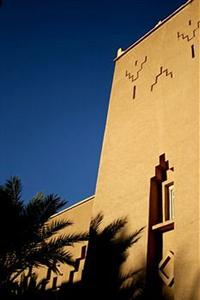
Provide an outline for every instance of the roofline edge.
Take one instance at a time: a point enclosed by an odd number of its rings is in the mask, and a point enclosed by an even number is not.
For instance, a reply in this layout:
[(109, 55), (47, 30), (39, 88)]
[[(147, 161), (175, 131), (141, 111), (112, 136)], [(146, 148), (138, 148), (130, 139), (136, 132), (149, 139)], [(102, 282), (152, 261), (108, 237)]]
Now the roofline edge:
[(123, 50), (120, 51), (121, 54), (116, 57), (115, 57), (113, 61), (116, 62), (118, 60), (133, 48), (147, 37), (156, 30), (160, 27), (175, 15), (180, 11), (185, 8), (188, 4), (192, 3), (195, 0), (188, 0), (187, 2), (183, 4), (178, 8), (171, 14), (167, 17), (161, 21), (150, 30), (144, 35), (135, 42), (130, 46), (127, 49)]
[(62, 210), (61, 211), (56, 213), (51, 216), (50, 215), (50, 219), (51, 219), (61, 214), (66, 211), (70, 210), (82, 204), (91, 200), (95, 198), (95, 195), (93, 195), (76, 203)]

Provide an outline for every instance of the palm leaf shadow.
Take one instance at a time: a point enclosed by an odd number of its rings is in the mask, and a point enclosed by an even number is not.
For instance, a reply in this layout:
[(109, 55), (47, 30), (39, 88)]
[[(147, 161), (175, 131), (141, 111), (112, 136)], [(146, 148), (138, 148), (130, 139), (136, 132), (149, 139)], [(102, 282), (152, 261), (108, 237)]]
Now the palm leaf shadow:
[(127, 218), (121, 218), (117, 219), (102, 229), (103, 214), (99, 213), (91, 222), (88, 247), (86, 259), (82, 279), (82, 281), (74, 284), (74, 285), (67, 284), (60, 289), (63, 296), (65, 293), (68, 299), (78, 299), (82, 298), (93, 299), (101, 299), (118, 300), (135, 299), (134, 295), (139, 295), (141, 290), (141, 281), (138, 282), (137, 278), (141, 272), (141, 270), (135, 271), (132, 270), (126, 274), (121, 274), (120, 270), (122, 265), (126, 260), (128, 256), (128, 249), (134, 245), (139, 239), (144, 228), (142, 228), (129, 235), (125, 233), (125, 228), (127, 224)]

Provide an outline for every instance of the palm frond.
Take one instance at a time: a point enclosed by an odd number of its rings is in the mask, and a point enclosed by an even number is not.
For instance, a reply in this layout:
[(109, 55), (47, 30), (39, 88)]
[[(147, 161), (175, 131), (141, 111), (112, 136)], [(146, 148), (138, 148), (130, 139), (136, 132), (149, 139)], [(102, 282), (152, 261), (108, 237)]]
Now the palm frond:
[(42, 212), (44, 208), (45, 195), (42, 193), (37, 193), (29, 202), (24, 208), (24, 215), (27, 219), (32, 221), (33, 220), (38, 223), (38, 219), (40, 221), (41, 210)]
[[(32, 248), (27, 249), (26, 246), (23, 252), (24, 262), (27, 262), (28, 266), (33, 265), (36, 267), (43, 265), (50, 267), (54, 272), (58, 272), (56, 264), (59, 263), (63, 263), (68, 264), (73, 266), (74, 262), (73, 258), (71, 254), (65, 247), (74, 246), (74, 243), (80, 242), (88, 240), (88, 233), (83, 233), (79, 234), (73, 234), (65, 235), (67, 234), (60, 235), (44, 242), (32, 244)], [(21, 264), (23, 259), (21, 258)]]
[(56, 194), (50, 194), (45, 197), (44, 204), (44, 212), (43, 212), (45, 216), (48, 215), (49, 217), (54, 214), (67, 203), (66, 201)]
[(114, 221), (104, 228), (102, 232), (102, 235), (108, 239), (109, 240), (110, 238), (110, 240), (115, 238), (118, 233), (124, 228), (127, 223), (127, 218), (121, 218), (119, 219), (118, 219)]
[(98, 233), (99, 229), (100, 224), (101, 225), (103, 219), (103, 215), (104, 214), (100, 213), (94, 218), (92, 218), (90, 225), (90, 234), (95, 233), (93, 232)]
[(60, 230), (64, 228), (73, 224), (71, 221), (67, 220), (58, 220), (54, 221), (51, 221), (51, 222), (44, 225), (41, 229), (40, 235), (42, 240), (47, 239), (49, 238)]
[(21, 203), (20, 198), (21, 200), (21, 195), (22, 187), (20, 179), (16, 176), (15, 176), (13, 177), (12, 177), (8, 180), (6, 182), (4, 186), (4, 189), (7, 194), (14, 203)]
[(57, 195), (51, 194), (47, 196), (46, 196), (42, 193), (38, 193), (27, 205), (24, 210), (24, 214), (27, 219), (29, 220), (33, 220), (33, 221), (36, 226), (41, 225), (42, 225), (47, 222), (47, 221), (51, 216), (57, 212), (59, 208), (66, 204), (66, 201), (62, 199)]
[(74, 244), (74, 243), (86, 241), (88, 240), (88, 233), (82, 233), (78, 234), (66, 234), (60, 235), (57, 237), (51, 239), (47, 242), (47, 246), (55, 249), (60, 248), (67, 246), (73, 246)]
[(138, 274), (144, 271), (143, 268), (138, 269), (133, 271), (133, 270), (126, 273), (121, 274), (119, 275), (119, 279), (123, 287), (124, 285), (124, 287), (130, 284), (130, 281), (128, 280), (133, 280), (137, 275), (138, 277)]
[(44, 245), (38, 249), (34, 249), (26, 258), (27, 267), (29, 267), (33, 266), (37, 268), (37, 267), (46, 266), (56, 273), (59, 273), (58, 263), (67, 264), (73, 266), (75, 262), (71, 253), (63, 248), (56, 247), (51, 245)]
[(117, 239), (115, 240), (115, 244), (116, 244), (120, 252), (121, 251), (123, 253), (125, 251), (138, 241), (141, 237), (141, 235), (140, 235), (143, 231), (145, 227), (143, 227), (133, 233), (129, 235), (124, 236), (122, 239)]
[[(20, 200), (21, 196), (21, 183), (18, 177), (14, 177), (7, 181), (5, 185), (0, 186), (0, 208), (4, 213), (5, 217), (1, 218), (1, 233), (4, 243), (0, 250), (0, 282), (12, 282), (22, 273), (28, 268), (35, 267), (46, 266), (59, 273), (58, 263), (62, 263), (74, 266), (75, 263), (72, 255), (67, 247), (72, 247), (76, 242), (88, 241), (88, 233), (68, 234), (61, 235), (59, 231), (68, 226), (72, 225), (72, 222), (68, 220), (60, 220), (48, 219), (62, 207), (67, 202), (57, 195), (53, 194), (47, 196), (40, 192), (26, 205)], [(9, 226), (4, 226), (9, 223), (11, 219), (14, 225), (11, 231), (8, 230)]]

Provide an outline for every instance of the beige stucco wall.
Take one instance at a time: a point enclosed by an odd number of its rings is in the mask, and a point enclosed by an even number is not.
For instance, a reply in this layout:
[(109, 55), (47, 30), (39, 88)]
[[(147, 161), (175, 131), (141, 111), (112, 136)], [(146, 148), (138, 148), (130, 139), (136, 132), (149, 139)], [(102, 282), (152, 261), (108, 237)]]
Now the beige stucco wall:
[[(116, 60), (107, 121), (97, 183), (93, 214), (103, 211), (105, 216), (105, 224), (121, 216), (129, 216), (129, 230), (132, 231), (143, 226), (148, 226), (148, 217), (150, 180), (155, 174), (155, 167), (159, 162), (159, 156), (164, 152), (171, 167), (174, 167), (175, 197), (175, 224), (174, 237), (169, 238), (167, 243), (175, 252), (175, 299), (179, 300), (200, 299), (200, 295), (197, 291), (197, 279), (199, 279), (200, 266), (199, 255), (199, 156), (199, 30), (200, 25), (199, 0), (194, 0), (189, 3), (178, 12), (169, 18), (138, 43)], [(129, 262), (133, 261), (136, 268), (146, 263), (147, 239), (147, 228), (140, 241), (134, 246)], [(133, 100), (134, 86), (136, 86), (135, 96)], [(192, 57), (192, 45), (195, 57)]]
[[(66, 209), (55, 215), (50, 218), (50, 223), (51, 221), (66, 220), (70, 220), (73, 224), (59, 231), (58, 234), (66, 234), (79, 233), (88, 232), (91, 219), (92, 207), (94, 199), (94, 195)], [(56, 286), (59, 287), (63, 283), (69, 281), (70, 273), (74, 268), (67, 265), (60, 264), (59, 270), (60, 270), (61, 275), (51, 272), (51, 277), (48, 284), (47, 284), (46, 288), (52, 288), (53, 279), (57, 277), (56, 282), (57, 280)], [(81, 250), (84, 245), (87, 245), (87, 241), (75, 244), (75, 247), (70, 247), (66, 248), (72, 253), (74, 259), (78, 259), (81, 258)], [(84, 259), (80, 259), (79, 269), (74, 273), (73, 278), (73, 283), (81, 279), (82, 272), (84, 264)], [(38, 280), (42, 279), (47, 277), (47, 269), (46, 267), (35, 270), (38, 275)]]

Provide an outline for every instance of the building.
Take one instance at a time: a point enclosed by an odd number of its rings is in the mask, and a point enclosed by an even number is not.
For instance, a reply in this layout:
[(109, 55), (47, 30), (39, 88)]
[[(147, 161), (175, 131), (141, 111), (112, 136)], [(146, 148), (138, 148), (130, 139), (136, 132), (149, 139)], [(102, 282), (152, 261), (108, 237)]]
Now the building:
[[(76, 268), (66, 265), (58, 265), (59, 270), (60, 274), (56, 274), (51, 271), (45, 267), (39, 269), (38, 280), (47, 279), (47, 285), (44, 281), (46, 289), (55, 289), (61, 286), (62, 283), (69, 282), (78, 282), (81, 278), (83, 268), (86, 255), (87, 242), (77, 243), (75, 247), (71, 247), (70, 252), (76, 260)], [(59, 234), (82, 233), (88, 231), (90, 223), (92, 212), (92, 208), (94, 197), (94, 195), (80, 202), (54, 215), (50, 219), (50, 221), (55, 221), (68, 220), (72, 222), (72, 225), (59, 231)]]
[[(129, 259), (123, 269), (128, 269), (133, 259), (137, 262), (135, 267), (142, 265), (146, 271), (148, 281), (152, 289), (158, 281), (162, 281), (159, 292), (170, 295), (170, 299), (196, 300), (200, 298), (200, 253), (199, 160), (200, 156), (199, 147), (200, 130), (199, 125), (200, 116), (199, 112), (199, 43), (200, 13), (199, 0), (190, 0), (167, 18), (159, 23), (149, 32), (138, 41), (125, 50), (119, 49), (116, 59), (108, 114), (102, 151), (99, 168), (95, 197), (93, 201), (93, 208), (89, 207), (88, 211), (94, 216), (100, 211), (104, 212), (105, 224), (119, 217), (127, 216), (129, 221), (128, 230), (131, 232), (146, 225), (142, 238), (134, 247), (134, 251), (130, 251)], [(86, 213), (84, 222), (88, 227), (90, 213)], [(80, 210), (84, 203), (76, 208)]]

